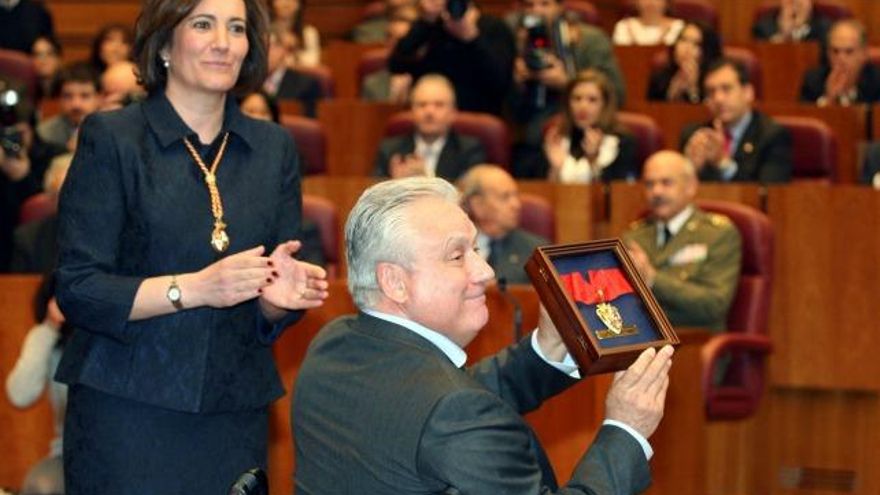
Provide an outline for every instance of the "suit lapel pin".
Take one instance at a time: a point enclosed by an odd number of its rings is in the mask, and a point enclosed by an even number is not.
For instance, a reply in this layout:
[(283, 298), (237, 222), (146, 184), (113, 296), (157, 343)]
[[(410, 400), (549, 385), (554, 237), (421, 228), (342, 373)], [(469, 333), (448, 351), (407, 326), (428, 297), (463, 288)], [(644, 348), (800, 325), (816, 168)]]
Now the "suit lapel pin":
[(746, 153), (752, 153), (754, 150), (754, 145), (750, 142), (745, 142), (743, 146), (743, 151)]

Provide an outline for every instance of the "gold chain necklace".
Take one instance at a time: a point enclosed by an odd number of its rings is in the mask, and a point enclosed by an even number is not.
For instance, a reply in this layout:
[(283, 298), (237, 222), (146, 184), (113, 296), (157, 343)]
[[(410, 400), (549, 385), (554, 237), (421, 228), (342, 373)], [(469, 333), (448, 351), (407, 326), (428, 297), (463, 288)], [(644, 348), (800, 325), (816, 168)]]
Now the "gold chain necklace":
[(184, 137), (184, 142), (193, 159), (204, 174), (204, 179), (209, 191), (211, 202), (211, 207), (214, 218), (214, 228), (212, 234), (210, 243), (216, 252), (221, 253), (227, 249), (230, 241), (225, 229), (226, 225), (223, 220), (223, 209), (221, 197), (217, 186), (216, 171), (225, 151), (229, 135), (229, 132), (225, 132), (222, 142), (209, 170), (187, 137)]

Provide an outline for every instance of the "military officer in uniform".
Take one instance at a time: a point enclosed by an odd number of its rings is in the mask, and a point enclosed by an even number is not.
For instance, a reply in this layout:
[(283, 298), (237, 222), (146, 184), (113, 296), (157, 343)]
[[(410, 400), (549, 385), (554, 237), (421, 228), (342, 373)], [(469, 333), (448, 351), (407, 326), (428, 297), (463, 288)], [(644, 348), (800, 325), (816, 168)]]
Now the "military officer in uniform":
[(517, 185), (512, 176), (499, 166), (483, 164), (471, 168), (461, 179), (458, 184), (462, 197), (462, 206), (478, 229), (477, 245), (480, 253), (495, 272), (497, 281), (515, 284), (531, 283), (523, 267), (536, 247), (550, 243), (546, 239), (518, 228), (521, 205), (519, 198)]
[(727, 314), (736, 290), (740, 272), (741, 254), (741, 239), (738, 231), (727, 216), (704, 212), (692, 203), (699, 185), (694, 165), (682, 154), (672, 151), (661, 151), (651, 156), (645, 164), (643, 182), (651, 213), (648, 218), (635, 222), (624, 236), (629, 252), (638, 270), (675, 326), (698, 327), (718, 331), (724, 331)]

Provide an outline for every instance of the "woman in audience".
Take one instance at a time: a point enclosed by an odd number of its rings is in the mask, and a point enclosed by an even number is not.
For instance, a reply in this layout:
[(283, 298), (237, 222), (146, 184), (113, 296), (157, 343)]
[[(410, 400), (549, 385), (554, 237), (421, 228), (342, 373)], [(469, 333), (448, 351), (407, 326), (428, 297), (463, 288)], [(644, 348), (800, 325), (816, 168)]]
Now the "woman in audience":
[(318, 30), (313, 26), (305, 23), (303, 18), (306, 0), (271, 0), (271, 6), (272, 20), (273, 24), (281, 26), (285, 31), (293, 36), (285, 36), (281, 41), (287, 44), (293, 56), (290, 67), (312, 67), (320, 64), (320, 36)]
[(566, 183), (588, 183), (598, 180), (637, 179), (640, 165), (636, 163), (637, 146), (634, 138), (622, 128), (617, 119), (616, 91), (606, 76), (598, 71), (590, 69), (579, 73), (567, 86), (563, 101), (568, 102), (558, 124), (550, 126), (545, 136), (544, 153), (549, 166), (548, 179)]
[(40, 322), (29, 330), (23, 342), (18, 359), (6, 380), (6, 390), (9, 400), (15, 407), (26, 408), (36, 403), (47, 389), (53, 412), (55, 435), (50, 444), (49, 455), (29, 470), (22, 487), (22, 493), (33, 494), (64, 494), (62, 451), (63, 426), (67, 400), (67, 386), (53, 380), (63, 349), (71, 330), (57, 304), (54, 295), (54, 276), (46, 275), (34, 297), (33, 306), (35, 321)]
[(131, 59), (132, 39), (132, 34), (129, 28), (123, 25), (117, 24), (111, 24), (102, 28), (93, 41), (90, 58), (90, 61), (97, 74), (101, 74), (111, 65), (117, 62)]
[(670, 45), (675, 41), (684, 26), (684, 22), (680, 19), (673, 18), (666, 15), (667, 7), (667, 0), (637, 0), (636, 7), (639, 15), (620, 19), (615, 26), (612, 38), (614, 45), (657, 45), (661, 44)]
[(57, 76), (61, 66), (61, 56), (62, 48), (60, 44), (54, 37), (44, 36), (40, 36), (34, 42), (31, 49), (31, 56), (38, 79), (37, 93), (35, 96), (35, 101), (39, 101), (45, 98), (50, 98), (54, 97), (57, 90)]
[(715, 31), (703, 24), (696, 22), (688, 22), (673, 45), (668, 50), (666, 65), (652, 71), (647, 93), (647, 99), (654, 101), (684, 102), (697, 104), (702, 102), (702, 82), (705, 69), (721, 56), (720, 40)]
[(300, 310), (320, 306), (328, 294), (325, 270), (296, 259), (301, 211), (300, 162), (295, 144), (279, 126), (243, 117), (232, 95), (257, 88), (265, 77), (268, 15), (262, 0), (146, 0), (137, 23), (134, 53), (148, 98), (118, 110), (92, 114), (81, 126), (78, 150), (60, 196), (57, 303), (75, 329), (59, 365), (56, 378), (69, 386), (64, 445), (65, 482), (68, 493), (217, 495), (225, 492), (245, 470), (267, 466), (269, 404), (285, 393), (272, 358), (271, 344), (301, 315)]

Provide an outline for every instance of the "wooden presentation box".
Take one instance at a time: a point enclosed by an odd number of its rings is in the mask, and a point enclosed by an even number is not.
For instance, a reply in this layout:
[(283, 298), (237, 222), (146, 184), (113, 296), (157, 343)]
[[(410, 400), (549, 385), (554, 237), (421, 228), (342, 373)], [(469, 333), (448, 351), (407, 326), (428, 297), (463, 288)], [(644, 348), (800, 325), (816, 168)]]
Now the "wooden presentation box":
[(527, 262), (525, 268), (542, 302), (583, 375), (611, 372), (627, 368), (644, 349), (669, 344), (675, 346), (680, 343), (667, 317), (637, 271), (622, 242), (618, 238), (583, 243), (547, 246), (537, 248)]

